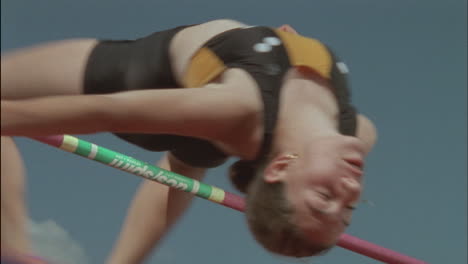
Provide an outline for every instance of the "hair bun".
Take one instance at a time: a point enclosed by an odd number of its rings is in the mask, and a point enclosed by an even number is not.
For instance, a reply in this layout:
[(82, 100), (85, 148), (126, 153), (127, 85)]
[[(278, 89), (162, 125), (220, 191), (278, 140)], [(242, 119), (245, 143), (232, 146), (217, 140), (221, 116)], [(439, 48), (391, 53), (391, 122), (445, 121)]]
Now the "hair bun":
[(246, 193), (248, 188), (254, 177), (256, 172), (256, 167), (254, 162), (250, 161), (243, 160), (239, 160), (232, 165), (229, 170), (229, 176), (231, 181), (237, 190), (243, 193)]

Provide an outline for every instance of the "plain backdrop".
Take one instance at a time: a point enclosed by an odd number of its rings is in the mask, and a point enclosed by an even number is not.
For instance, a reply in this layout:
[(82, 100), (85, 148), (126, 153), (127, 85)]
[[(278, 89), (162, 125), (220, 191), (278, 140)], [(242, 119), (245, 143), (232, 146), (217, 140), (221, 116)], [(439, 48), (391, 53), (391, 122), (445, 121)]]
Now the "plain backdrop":
[[(465, 0), (354, 0), (281, 1), (273, 0), (240, 0), (232, 1), (210, 0), (135, 0), (131, 1), (117, 0), (44, 0), (2, 0), (1, 5), (1, 53), (35, 44), (59, 39), (83, 37), (130, 39), (174, 26), (197, 23), (219, 18), (230, 18), (254, 25), (278, 26), (287, 22), (304, 35), (317, 38), (329, 44), (350, 68), (354, 104), (375, 122), (379, 131), (379, 142), (367, 161), (364, 199), (368, 201), (359, 205), (348, 233), (432, 263), (466, 263), (467, 255), (467, 150), (466, 130), (467, 122), (466, 98), (467, 92), (467, 6)], [(36, 243), (45, 251), (72, 264), (103, 263), (117, 236), (129, 202), (142, 179), (20, 137), (18, 143), (23, 153), (28, 172), (28, 201)], [(249, 234), (242, 214), (197, 198), (192, 207), (153, 254), (147, 263), (194, 263), (215, 264), (262, 263), (275, 264), (298, 263), (335, 264), (364, 264), (378, 262), (340, 248), (335, 248), (325, 256), (303, 260), (276, 257), (264, 251)], [(109, 133), (79, 137), (149, 162), (157, 161), (161, 154), (144, 151), (119, 140)], [(233, 191), (226, 175), (227, 164), (209, 172), (205, 182)]]

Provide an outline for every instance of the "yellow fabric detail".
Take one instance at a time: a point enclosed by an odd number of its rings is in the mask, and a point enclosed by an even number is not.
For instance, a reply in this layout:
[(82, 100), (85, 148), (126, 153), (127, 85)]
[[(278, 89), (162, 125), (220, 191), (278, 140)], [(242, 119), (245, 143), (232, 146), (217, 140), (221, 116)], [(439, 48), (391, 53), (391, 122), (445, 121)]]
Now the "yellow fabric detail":
[(195, 53), (191, 60), (183, 79), (184, 85), (186, 87), (201, 87), (215, 78), (224, 71), (226, 67), (222, 61), (210, 50), (207, 48), (203, 47)]
[(330, 79), (331, 70), (333, 61), (331, 56), (326, 47), (322, 43), (317, 40), (305, 37), (295, 34), (278, 30), (275, 31), (281, 39), (287, 51), (290, 61), (293, 66), (305, 66), (315, 71), (325, 78)]

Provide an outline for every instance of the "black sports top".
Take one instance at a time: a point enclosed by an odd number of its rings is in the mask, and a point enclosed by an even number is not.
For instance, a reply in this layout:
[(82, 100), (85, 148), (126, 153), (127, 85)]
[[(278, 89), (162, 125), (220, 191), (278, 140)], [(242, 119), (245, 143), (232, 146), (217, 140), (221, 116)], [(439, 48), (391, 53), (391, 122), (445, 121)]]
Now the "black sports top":
[[(316, 73), (332, 85), (339, 108), (339, 130), (342, 134), (355, 135), (356, 127), (356, 110), (350, 103), (350, 94), (347, 86), (345, 65), (338, 61), (334, 54), (323, 44), (316, 40), (266, 27), (253, 27), (233, 29), (220, 34), (207, 41), (192, 58), (181, 84), (178, 84), (173, 75), (168, 54), (169, 44), (173, 36), (184, 27), (154, 33), (144, 38), (130, 41), (103, 41), (98, 44), (90, 56), (85, 75), (85, 93), (108, 93), (131, 90), (166, 88), (201, 87), (211, 81), (228, 68), (241, 68), (250, 74), (255, 80), (260, 90), (264, 106), (264, 137), (260, 153), (256, 160), (259, 161), (266, 157), (270, 150), (274, 134), (279, 106), (279, 96), (285, 74), (292, 66), (305, 66)], [(223, 163), (228, 156), (208, 141), (194, 138), (172, 135), (131, 134), (117, 133), (116, 135), (127, 141), (151, 151), (170, 151), (179, 159), (190, 165), (198, 167), (216, 167)]]

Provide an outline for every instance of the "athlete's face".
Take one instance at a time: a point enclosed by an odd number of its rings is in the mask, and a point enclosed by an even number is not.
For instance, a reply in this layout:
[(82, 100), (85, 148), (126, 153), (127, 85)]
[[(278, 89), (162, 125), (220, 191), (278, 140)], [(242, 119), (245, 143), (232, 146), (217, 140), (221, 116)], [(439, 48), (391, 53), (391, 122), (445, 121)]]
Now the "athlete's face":
[(362, 189), (362, 169), (365, 150), (363, 142), (354, 137), (336, 135), (317, 139), (311, 147), (297, 157), (290, 156), (285, 167), (283, 176), (279, 178), (284, 184), (286, 197), (294, 210), (294, 221), (300, 229), (317, 243), (324, 245), (330, 245), (334, 244), (350, 223), (352, 211), (359, 199)]

